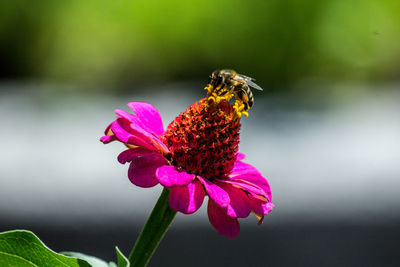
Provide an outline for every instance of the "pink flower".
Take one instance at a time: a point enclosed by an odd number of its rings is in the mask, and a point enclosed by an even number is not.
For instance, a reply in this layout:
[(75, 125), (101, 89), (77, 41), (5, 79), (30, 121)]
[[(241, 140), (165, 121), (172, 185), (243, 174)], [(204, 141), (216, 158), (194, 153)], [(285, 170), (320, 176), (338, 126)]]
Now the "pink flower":
[(201, 206), (206, 195), (208, 195), (208, 215), (210, 222), (220, 235), (235, 238), (240, 232), (239, 218), (246, 218), (252, 212), (257, 216), (260, 225), (265, 215), (271, 211), (274, 206), (271, 202), (271, 190), (267, 181), (256, 168), (242, 161), (246, 157), (238, 151), (240, 123), (240, 118), (230, 103), (223, 100), (217, 103), (209, 99), (202, 99), (189, 107), (186, 111), (181, 113), (164, 131), (161, 117), (157, 110), (150, 103), (132, 102), (128, 104), (134, 115), (121, 110), (116, 110), (117, 118), (105, 129), (105, 136), (101, 137), (103, 144), (116, 140), (125, 144), (129, 148), (118, 155), (118, 161), (122, 164), (130, 162), (128, 177), (133, 184), (142, 187), (153, 187), (159, 183), (170, 190), (169, 199), (169, 204), (172, 209), (187, 214), (195, 213)]

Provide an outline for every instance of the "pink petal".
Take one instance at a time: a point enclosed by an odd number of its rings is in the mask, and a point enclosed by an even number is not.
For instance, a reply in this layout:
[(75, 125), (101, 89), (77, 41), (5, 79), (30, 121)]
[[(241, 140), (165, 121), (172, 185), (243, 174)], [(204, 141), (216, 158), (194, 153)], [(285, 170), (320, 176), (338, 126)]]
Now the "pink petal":
[(105, 136), (102, 136), (99, 140), (105, 144), (109, 143), (116, 140), (116, 138), (114, 134), (111, 130), (112, 123), (110, 124), (109, 124), (106, 128), (104, 132)]
[(149, 150), (142, 147), (135, 147), (137, 148), (132, 148), (124, 151), (120, 153), (118, 157), (118, 161), (122, 164), (124, 164), (127, 162), (129, 162), (136, 158), (136, 157), (141, 156), (145, 154), (151, 154), (155, 152)]
[(105, 135), (111, 135), (109, 134), (113, 132), (109, 132), (111, 131), (111, 127), (112, 123), (110, 123), (106, 128), (104, 132)]
[(267, 203), (263, 203), (262, 207), (263, 211), (264, 216), (265, 215), (272, 211), (272, 209), (276, 206), (273, 203), (269, 202)]
[[(169, 151), (165, 144), (160, 140), (160, 138), (148, 132), (142, 128), (138, 125), (132, 124), (127, 118), (120, 117), (115, 121), (114, 121), (111, 127), (112, 130), (115, 134), (118, 139), (119, 140), (124, 143), (139, 146), (141, 146), (153, 151), (157, 151), (163, 153), (168, 153)], [(134, 128), (131, 127), (134, 126)]]
[(220, 186), (228, 193), (230, 198), (230, 202), (226, 210), (227, 215), (228, 215), (233, 218), (244, 218), (248, 217), (251, 211), (251, 207), (249, 199), (245, 192), (228, 184), (222, 184), (221, 182)]
[[(148, 131), (142, 127), (140, 121), (139, 123), (135, 123), (135, 122), (124, 117), (120, 117), (116, 120), (122, 128), (131, 135), (135, 137), (135, 138), (139, 138), (143, 140), (148, 144), (152, 144), (151, 140), (157, 138), (158, 140), (158, 137), (156, 137)], [(130, 116), (134, 117), (137, 121), (137, 118), (132, 115)]]
[(130, 128), (134, 129), (138, 129), (147, 133), (152, 134), (152, 130), (148, 128), (147, 127), (137, 116), (129, 113), (123, 110), (117, 109), (116, 108), (115, 112), (119, 117), (117, 118), (121, 118), (125, 119), (130, 122)]
[(204, 189), (199, 181), (195, 180), (185, 186), (177, 186), (170, 188), (169, 200), (169, 204), (172, 209), (179, 211), (185, 214), (189, 214), (193, 213), (198, 210), (201, 206), (203, 202), (205, 195)]
[(238, 152), (237, 155), (237, 159), (235, 160), (240, 161), (241, 161), (245, 159), (246, 155), (245, 157), (245, 154)]
[(133, 134), (141, 136), (145, 136), (150, 140), (154, 139), (158, 140), (160, 135), (161, 134), (158, 134), (154, 133), (153, 129), (147, 127), (149, 126), (145, 125), (141, 119), (135, 115), (128, 113), (125, 111), (118, 109), (114, 110), (119, 117), (119, 119), (124, 119), (130, 123), (128, 127), (129, 127), (128, 132), (132, 133)]
[(255, 167), (251, 165), (237, 160), (235, 163), (233, 168), (231, 172), (231, 176), (239, 175), (241, 174), (245, 174), (252, 175), (250, 174), (257, 175), (261, 175), (261, 174)]
[(164, 131), (161, 117), (157, 109), (152, 105), (148, 103), (142, 102), (129, 102), (128, 105), (142, 122), (145, 125), (150, 129), (157, 135), (162, 135)]
[(208, 214), (209, 220), (212, 225), (217, 231), (219, 234), (230, 238), (234, 238), (237, 237), (240, 231), (240, 225), (237, 219), (229, 217), (220, 206), (210, 199), (208, 203)]
[(211, 199), (220, 206), (222, 207), (226, 207), (229, 205), (230, 199), (228, 193), (226, 192), (220, 187), (216, 184), (210, 181), (199, 176), (197, 176), (197, 177), (204, 186), (208, 195), (209, 195), (210, 199)]
[[(245, 181), (248, 183), (254, 184), (255, 185), (262, 189), (265, 193), (269, 201), (273, 200), (272, 199), (272, 195), (270, 186), (268, 182), (265, 177), (261, 176), (255, 176), (251, 175), (251, 176), (242, 175), (234, 178), (234, 179), (236, 182)], [(251, 191), (255, 193), (257, 192), (253, 191)]]
[(263, 223), (264, 217), (267, 214), (274, 208), (274, 204), (270, 202), (266, 203), (264, 203), (258, 200), (251, 200), (252, 206), (252, 210), (255, 215), (258, 219), (259, 220), (258, 223), (260, 225)]
[(120, 118), (115, 121), (112, 124), (111, 128), (115, 135), (118, 140), (124, 143), (140, 146), (144, 147), (150, 150), (155, 150), (154, 146), (146, 140), (147, 138), (145, 135), (137, 132), (134, 134), (130, 132), (129, 124), (131, 124), (126, 119)]
[(111, 142), (116, 140), (116, 139), (115, 135), (105, 135), (107, 136), (102, 136), (100, 139), (100, 140), (102, 143), (107, 144)]
[(111, 129), (118, 140), (124, 143), (127, 143), (132, 135), (132, 134), (125, 129), (125, 128), (120, 125), (120, 122), (124, 122), (115, 120), (111, 125)]
[(237, 188), (242, 189), (258, 199), (265, 201), (269, 201), (270, 200), (267, 194), (261, 187), (246, 180), (236, 179), (235, 180), (229, 179), (221, 180), (217, 179), (218, 182), (225, 183)]
[(253, 211), (258, 214), (265, 215), (269, 213), (274, 208), (274, 204), (270, 202), (263, 202), (257, 199), (251, 199), (249, 202), (251, 206), (252, 211)]
[(247, 181), (247, 182), (257, 186), (263, 190), (267, 196), (270, 201), (272, 200), (272, 196), (270, 186), (266, 178), (261, 175), (261, 174), (256, 168), (249, 164), (242, 162), (240, 162), (236, 161), (229, 180), (233, 180), (239, 182)]
[(159, 181), (162, 185), (166, 187), (179, 186), (183, 186), (188, 184), (194, 180), (196, 176), (193, 174), (188, 174), (187, 172), (183, 171), (179, 171), (173, 166), (162, 166), (156, 171), (156, 175)]
[(130, 165), (128, 172), (128, 176), (131, 182), (136, 185), (142, 187), (152, 187), (158, 184), (158, 180), (156, 177), (156, 170), (160, 167), (167, 164), (167, 160), (159, 154), (154, 153), (152, 154), (146, 154), (142, 156), (133, 159)]
[[(158, 151), (164, 153), (168, 153), (169, 151), (165, 144), (161, 141), (159, 136), (157, 136), (150, 130), (135, 116), (124, 111), (120, 110), (115, 111), (121, 116), (116, 120), (119, 124), (125, 131), (131, 135), (129, 139), (130, 142), (135, 145), (134, 142), (141, 142), (143, 146), (155, 151)], [(125, 114), (123, 116), (120, 114)]]

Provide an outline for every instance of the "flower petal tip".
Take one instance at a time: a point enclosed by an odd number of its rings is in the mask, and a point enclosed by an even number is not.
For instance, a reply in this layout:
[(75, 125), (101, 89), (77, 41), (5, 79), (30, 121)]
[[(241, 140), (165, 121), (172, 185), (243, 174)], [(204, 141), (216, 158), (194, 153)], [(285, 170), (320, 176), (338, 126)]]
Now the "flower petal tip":
[(230, 238), (234, 238), (238, 236), (240, 232), (240, 225), (238, 221), (238, 219), (229, 217), (225, 212), (223, 208), (222, 208), (212, 200), (209, 200), (208, 205), (208, 210), (207, 208), (209, 220), (212, 225), (218, 233), (219, 234), (226, 237)]
[(131, 182), (136, 185), (140, 187), (149, 188), (147, 187), (152, 187), (158, 184), (159, 182), (156, 176), (156, 170), (167, 163), (166, 161), (161, 155), (152, 153), (154, 154), (146, 154), (136, 158), (131, 161), (128, 172), (128, 176)]
[(156, 175), (159, 181), (163, 186), (168, 187), (179, 186), (183, 186), (187, 185), (194, 180), (196, 176), (194, 174), (190, 174), (184, 171), (177, 170), (177, 168), (173, 166), (166, 166), (168, 165), (157, 168)]
[(220, 186), (215, 183), (212, 182), (199, 176), (196, 177), (198, 178), (203, 185), (210, 199), (221, 207), (225, 207), (225, 208), (229, 205), (230, 201), (230, 198), (228, 193)]
[(143, 102), (131, 102), (127, 104), (132, 110), (135, 114), (146, 127), (150, 129), (157, 135), (162, 135), (164, 131), (162, 120), (161, 116), (158, 111), (154, 106), (149, 103)]
[(113, 135), (105, 135), (107, 136), (102, 136), (100, 139), (100, 140), (103, 144), (107, 144), (111, 142), (116, 140), (115, 136)]
[(129, 149), (124, 151), (119, 154), (117, 159), (121, 164), (125, 164), (126, 162), (130, 162), (136, 158), (140, 156), (149, 155), (149, 154), (160, 157), (160, 154), (157, 153), (141, 147), (132, 147)]
[(246, 157), (246, 155), (242, 153), (238, 152), (237, 155), (236, 161), (237, 159), (237, 161), (241, 161), (245, 159)]
[(191, 214), (197, 211), (201, 206), (204, 200), (205, 194), (203, 187), (199, 181), (195, 180), (186, 186), (178, 186), (170, 188), (169, 203), (170, 207), (174, 210), (181, 212), (185, 214)]

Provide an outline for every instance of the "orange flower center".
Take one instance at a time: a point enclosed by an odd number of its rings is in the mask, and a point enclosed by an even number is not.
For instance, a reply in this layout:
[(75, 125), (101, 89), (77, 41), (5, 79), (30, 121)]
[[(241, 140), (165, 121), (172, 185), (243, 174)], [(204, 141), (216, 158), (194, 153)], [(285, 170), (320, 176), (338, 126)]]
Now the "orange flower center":
[(230, 103), (226, 100), (222, 100), (217, 103), (212, 99), (206, 99), (204, 98), (190, 106), (183, 112), (178, 115), (174, 121), (170, 123), (164, 135), (164, 142), (168, 147), (171, 153), (171, 162), (174, 166), (184, 169), (186, 172), (195, 174), (210, 180), (217, 178), (224, 178), (230, 173), (236, 160), (239, 142), (240, 117)]

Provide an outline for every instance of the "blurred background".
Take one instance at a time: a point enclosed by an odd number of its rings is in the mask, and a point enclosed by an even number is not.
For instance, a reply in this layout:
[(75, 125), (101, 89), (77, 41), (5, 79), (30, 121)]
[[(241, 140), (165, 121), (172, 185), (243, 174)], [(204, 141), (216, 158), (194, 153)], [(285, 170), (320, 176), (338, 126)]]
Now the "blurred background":
[(243, 119), (240, 150), (247, 155), (246, 161), (256, 166), (270, 182), (276, 207), (260, 227), (253, 216), (241, 221), (241, 234), (235, 241), (220, 237), (209, 224), (204, 203), (201, 211), (191, 216), (178, 214), (149, 266), (397, 266), (400, 262), (398, 253), (400, 188), (400, 2), (396, 0), (268, 1), (121, 1), (6, 1), (0, 4), (0, 159), (0, 231), (22, 228), (34, 231), (49, 247), (57, 251), (77, 251), (115, 261), (114, 245), (127, 255), (161, 191), (161, 187), (144, 189), (133, 186), (127, 178), (128, 166), (120, 165), (115, 158), (124, 146), (115, 143), (104, 146), (98, 141), (104, 129), (115, 117), (113, 110), (131, 101), (147, 101), (158, 107), (166, 127), (180, 111), (206, 95), (203, 89), (211, 72), (219, 68), (231, 68), (255, 78), (264, 91), (255, 93), (255, 104), (248, 117)]

